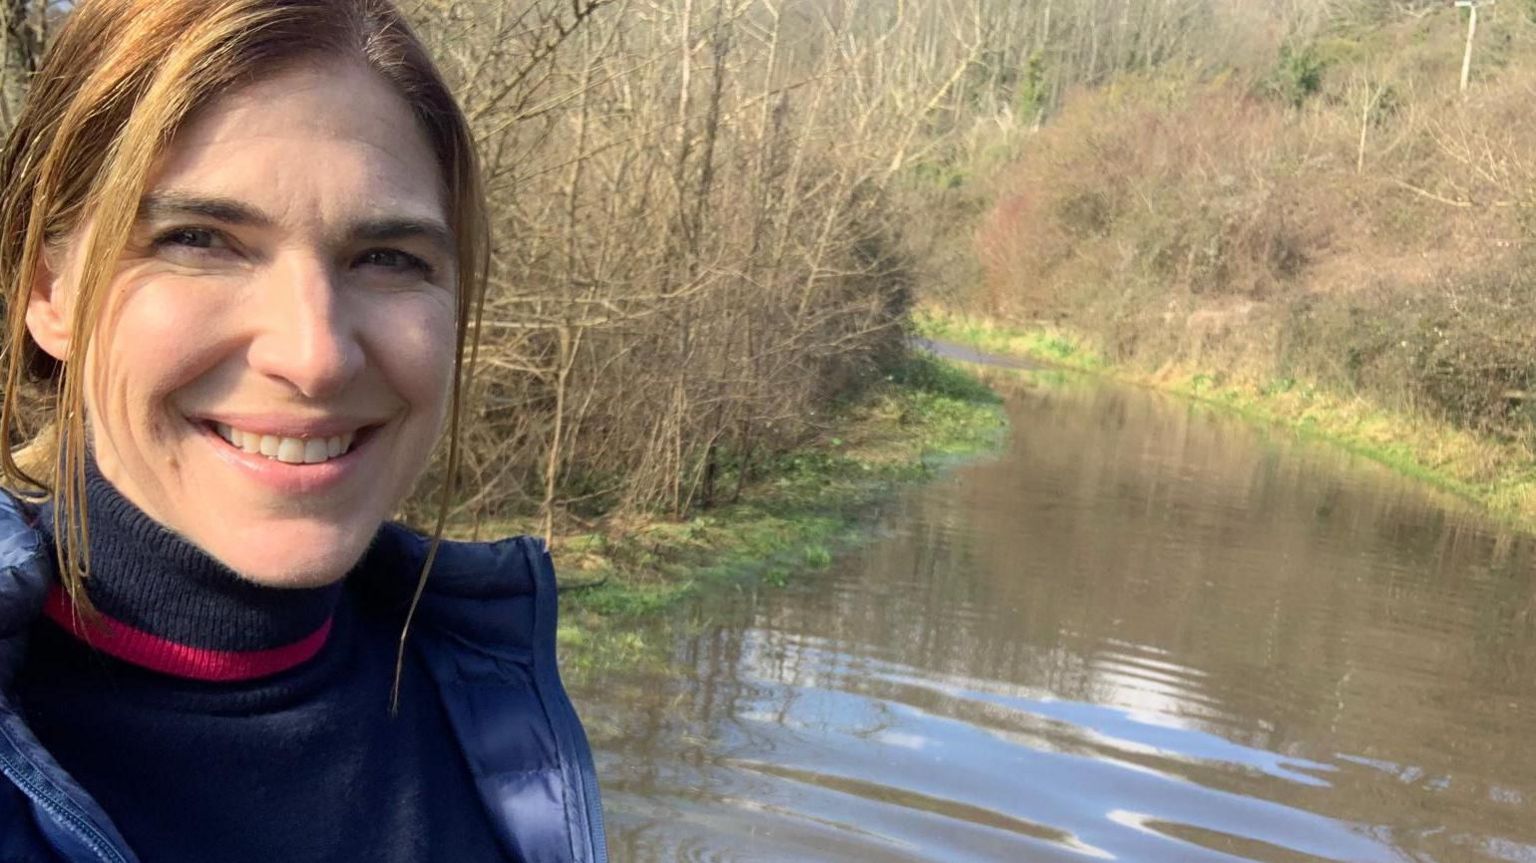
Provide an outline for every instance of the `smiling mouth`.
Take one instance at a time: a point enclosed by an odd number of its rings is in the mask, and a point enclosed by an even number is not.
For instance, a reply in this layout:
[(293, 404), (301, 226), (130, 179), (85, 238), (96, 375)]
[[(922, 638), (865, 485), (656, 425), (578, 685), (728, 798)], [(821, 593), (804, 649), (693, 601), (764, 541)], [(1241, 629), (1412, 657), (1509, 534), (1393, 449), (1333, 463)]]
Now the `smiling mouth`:
[(243, 431), (223, 423), (208, 422), (204, 425), (231, 446), (246, 453), (293, 465), (305, 465), (320, 464), (344, 456), (365, 439), (371, 427), (327, 437), (291, 437)]

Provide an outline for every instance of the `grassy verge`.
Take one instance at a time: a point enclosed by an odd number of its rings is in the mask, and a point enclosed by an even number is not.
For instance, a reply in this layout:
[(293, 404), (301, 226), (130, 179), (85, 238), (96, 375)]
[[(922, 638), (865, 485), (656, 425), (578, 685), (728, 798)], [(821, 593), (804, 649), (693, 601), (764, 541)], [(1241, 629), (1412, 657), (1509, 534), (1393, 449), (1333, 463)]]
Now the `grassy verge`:
[(981, 352), (1003, 357), (1019, 357), (1035, 359), (1082, 371), (1112, 373), (1118, 372), (1085, 338), (1064, 329), (1043, 325), (1031, 328), (1012, 327), (981, 317), (963, 315), (928, 306), (914, 315), (917, 334), (926, 338), (970, 346)]
[(1522, 527), (1536, 526), (1536, 463), (1524, 447), (1492, 440), (1433, 417), (1386, 410), (1362, 398), (1333, 393), (1305, 380), (1252, 380), (1214, 369), (1189, 368), (1173, 363), (1151, 371), (1113, 363), (1084, 336), (1056, 328), (1028, 328), (929, 307), (917, 316), (918, 333), (933, 339), (966, 344), (986, 353), (1036, 359), (1194, 398), (1227, 408), (1257, 421), (1289, 427), (1302, 436), (1325, 440), (1487, 507), (1497, 518)]
[(861, 520), (869, 505), (899, 484), (925, 478), (948, 462), (996, 447), (1006, 429), (999, 398), (975, 378), (951, 364), (918, 355), (854, 403), (838, 407), (823, 436), (760, 467), (737, 502), (715, 508), (684, 521), (640, 517), (609, 524), (597, 533), (557, 537), (554, 554), (564, 584), (585, 586), (563, 592), (560, 638), (565, 668), (578, 676), (602, 667), (633, 663), (653, 651), (635, 629), (608, 625), (616, 619), (655, 614), (705, 586), (753, 581), (781, 586), (798, 575), (827, 567), (838, 550), (857, 540), (867, 529)]

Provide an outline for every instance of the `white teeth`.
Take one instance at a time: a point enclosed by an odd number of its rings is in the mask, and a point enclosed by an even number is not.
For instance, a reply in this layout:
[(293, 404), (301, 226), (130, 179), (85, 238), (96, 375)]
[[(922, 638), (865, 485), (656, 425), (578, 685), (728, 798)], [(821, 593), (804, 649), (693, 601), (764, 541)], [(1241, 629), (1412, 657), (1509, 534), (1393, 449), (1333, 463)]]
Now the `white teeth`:
[(214, 427), (218, 434), (233, 446), (248, 453), (263, 455), (290, 464), (316, 464), (346, 454), (350, 449), (356, 434), (351, 432), (335, 436), (319, 438), (297, 438), (257, 434), (240, 430), (223, 423), (215, 423)]
[(328, 460), (328, 447), (326, 439), (319, 438), (305, 440), (303, 447), (303, 461), (307, 464), (316, 464)]
[(280, 461), (291, 464), (299, 464), (304, 462), (305, 444), (304, 439), (282, 437), (275, 457)]

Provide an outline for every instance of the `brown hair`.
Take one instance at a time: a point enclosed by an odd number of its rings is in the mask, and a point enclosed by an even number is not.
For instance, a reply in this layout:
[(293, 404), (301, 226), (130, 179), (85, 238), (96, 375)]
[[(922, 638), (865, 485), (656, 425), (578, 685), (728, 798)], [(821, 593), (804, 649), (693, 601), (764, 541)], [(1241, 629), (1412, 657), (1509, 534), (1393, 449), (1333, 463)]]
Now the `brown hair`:
[[(19, 492), (53, 494), (60, 580), (78, 607), (88, 608), (80, 583), (89, 570), (84, 504), (85, 427), (80, 363), (57, 363), (31, 340), (24, 316), (44, 254), (68, 241), (82, 243), (84, 265), (74, 302), (71, 353), (83, 357), (117, 260), (128, 241), (150, 173), (172, 138), (196, 110), (227, 90), (307, 59), (356, 58), (389, 82), (408, 103), (438, 158), (457, 246), (458, 304), (455, 363), (448, 421), (449, 453), (435, 535), (422, 575), (423, 583), (444, 527), (458, 455), (461, 391), (472, 356), (466, 356), (472, 317), (479, 312), (488, 245), (479, 171), (468, 124), (445, 82), (399, 12), (386, 0), (83, 0), (71, 13), (43, 61), (0, 159), (0, 271), (6, 305), (3, 401), (0, 406), (0, 483)], [(24, 446), (17, 446), (30, 427), (41, 426)], [(25, 403), (28, 388), (39, 404)]]

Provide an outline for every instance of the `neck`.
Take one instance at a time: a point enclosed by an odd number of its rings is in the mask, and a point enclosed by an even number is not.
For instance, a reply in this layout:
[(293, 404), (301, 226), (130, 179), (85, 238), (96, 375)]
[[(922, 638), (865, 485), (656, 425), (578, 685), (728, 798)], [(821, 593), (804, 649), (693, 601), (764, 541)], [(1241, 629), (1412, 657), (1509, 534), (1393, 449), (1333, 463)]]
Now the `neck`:
[[(268, 676), (309, 660), (324, 644), (342, 583), (316, 588), (273, 588), (248, 581), (188, 541), (160, 525), (123, 497), (90, 463), (87, 470), (86, 511), (89, 526), (90, 570), (84, 583), (86, 595), (100, 615), (79, 616), (61, 590), (55, 590), (45, 609), (51, 619), (106, 654), (162, 673), (203, 680), (240, 680)], [(40, 527), (52, 538), (52, 512), (49, 506), (41, 514)]]

